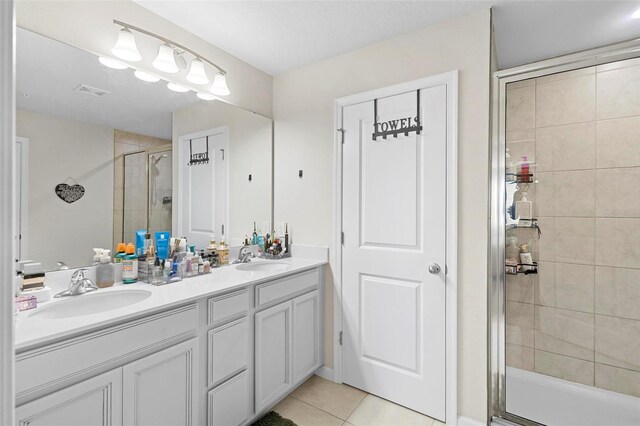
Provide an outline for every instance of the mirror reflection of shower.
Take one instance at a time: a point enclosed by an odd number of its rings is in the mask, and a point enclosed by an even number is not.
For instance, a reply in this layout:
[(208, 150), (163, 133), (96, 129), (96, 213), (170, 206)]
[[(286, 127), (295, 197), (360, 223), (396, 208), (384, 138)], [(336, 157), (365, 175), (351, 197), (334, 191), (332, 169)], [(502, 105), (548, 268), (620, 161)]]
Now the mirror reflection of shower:
[(148, 180), (149, 195), (148, 218), (148, 229), (150, 233), (161, 231), (171, 231), (172, 213), (172, 157), (171, 148), (163, 150), (149, 153), (148, 156), (149, 173)]

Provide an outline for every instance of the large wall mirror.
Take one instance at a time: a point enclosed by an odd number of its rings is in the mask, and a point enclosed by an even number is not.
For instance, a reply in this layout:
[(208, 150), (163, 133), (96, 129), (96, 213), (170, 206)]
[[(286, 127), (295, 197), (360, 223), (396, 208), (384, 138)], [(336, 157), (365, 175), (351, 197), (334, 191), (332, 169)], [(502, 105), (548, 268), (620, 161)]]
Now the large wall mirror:
[[(259, 228), (271, 227), (272, 214), (272, 120), (223, 102), (200, 100), (194, 92), (179, 93), (168, 90), (166, 82), (145, 82), (136, 77), (133, 69), (112, 69), (101, 64), (95, 55), (18, 27), (17, 36), (17, 191), (19, 198), (17, 252), (20, 258), (41, 262), (46, 270), (59, 269), (59, 261), (72, 268), (92, 264), (93, 248), (114, 249), (119, 242), (134, 242), (136, 230), (168, 231), (177, 236), (186, 236), (191, 244), (203, 249), (213, 234), (219, 239), (224, 235), (228, 244), (237, 245), (253, 231), (254, 221)], [(189, 165), (191, 154), (205, 152), (210, 156), (207, 163)]]

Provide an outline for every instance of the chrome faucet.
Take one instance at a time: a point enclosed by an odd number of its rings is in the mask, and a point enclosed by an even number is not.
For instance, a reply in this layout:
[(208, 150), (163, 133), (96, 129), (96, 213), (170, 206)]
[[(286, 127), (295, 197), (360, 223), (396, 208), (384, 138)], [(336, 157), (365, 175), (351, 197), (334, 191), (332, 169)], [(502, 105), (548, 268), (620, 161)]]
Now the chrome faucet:
[(99, 290), (92, 281), (84, 275), (89, 271), (86, 269), (78, 269), (73, 273), (70, 284), (68, 289), (57, 294), (53, 297), (57, 298), (69, 296), (74, 296), (97, 290)]
[(241, 248), (239, 252), (238, 257), (233, 263), (235, 264), (242, 263), (247, 263), (251, 261), (251, 257), (252, 258), (256, 256), (250, 251), (250, 247), (246, 245)]

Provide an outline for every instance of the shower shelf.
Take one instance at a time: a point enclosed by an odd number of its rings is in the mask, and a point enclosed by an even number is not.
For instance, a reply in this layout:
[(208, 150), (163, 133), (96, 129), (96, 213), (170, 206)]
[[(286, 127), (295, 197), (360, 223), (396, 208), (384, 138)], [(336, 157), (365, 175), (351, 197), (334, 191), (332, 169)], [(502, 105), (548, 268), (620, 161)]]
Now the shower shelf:
[[(532, 263), (518, 263), (517, 265), (511, 264), (505, 264), (505, 273), (509, 275), (515, 275), (522, 274), (526, 275), (533, 274), (537, 274), (538, 272), (537, 268), (538, 264), (536, 261)], [(523, 270), (523, 267), (532, 267), (532, 269)]]
[(539, 238), (542, 234), (541, 230), (539, 226), (538, 221), (535, 217), (531, 219), (520, 219), (518, 223), (510, 224), (506, 225), (506, 230), (523, 229), (535, 229), (538, 233)]
[(509, 183), (534, 183), (534, 179), (533, 176), (535, 176), (531, 173), (526, 174), (506, 173), (506, 182)]

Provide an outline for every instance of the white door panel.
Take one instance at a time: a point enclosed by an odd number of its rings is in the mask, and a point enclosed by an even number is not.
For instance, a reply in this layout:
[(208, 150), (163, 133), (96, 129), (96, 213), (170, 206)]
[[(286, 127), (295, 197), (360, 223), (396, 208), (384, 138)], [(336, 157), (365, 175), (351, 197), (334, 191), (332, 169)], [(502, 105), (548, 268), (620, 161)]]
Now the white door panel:
[[(344, 382), (433, 417), (444, 420), (445, 414), (445, 298), (446, 194), (447, 88), (445, 84), (421, 90), (420, 101), (421, 134), (397, 135), (372, 141), (374, 101), (348, 106), (343, 109), (343, 123), (345, 142), (343, 146), (343, 226), (345, 237), (343, 252), (343, 378)], [(377, 100), (378, 122), (416, 115), (417, 93), (409, 92)], [(443, 272), (430, 275), (427, 267), (434, 262), (440, 265)]]

